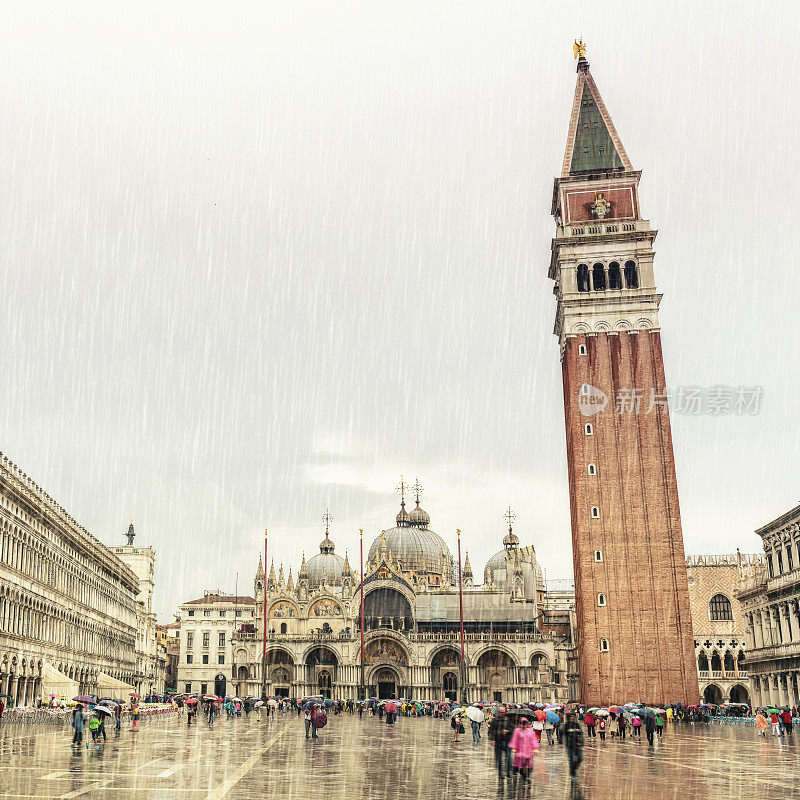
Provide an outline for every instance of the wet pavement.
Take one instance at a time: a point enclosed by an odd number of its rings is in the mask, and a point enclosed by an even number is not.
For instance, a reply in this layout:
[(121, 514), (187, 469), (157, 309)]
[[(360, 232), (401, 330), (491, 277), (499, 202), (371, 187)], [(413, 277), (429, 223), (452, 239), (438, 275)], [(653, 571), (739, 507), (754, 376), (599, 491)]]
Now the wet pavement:
[[(448, 723), (430, 718), (400, 718), (393, 728), (368, 717), (332, 716), (317, 741), (306, 740), (302, 718), (279, 715), (268, 722), (260, 717), (219, 719), (211, 729), (204, 723), (187, 728), (185, 718), (145, 723), (136, 734), (126, 727), (117, 737), (112, 731), (103, 749), (72, 751), (68, 731), (10, 726), (0, 730), (0, 798), (70, 798), (124, 800), (250, 800), (254, 798), (301, 798), (305, 800), (351, 800), (355, 797), (394, 800), (499, 797), (497, 777), (488, 741), (474, 746), (469, 733), (455, 746)], [(687, 725), (669, 729), (661, 744), (651, 750), (645, 741), (590, 742), (577, 784), (569, 784), (563, 747), (544, 745), (535, 758), (531, 789), (516, 789), (517, 796), (601, 800), (718, 798), (771, 800), (800, 796), (800, 730), (782, 740), (757, 737), (753, 728)], [(504, 787), (502, 797), (511, 797), (513, 787)]]

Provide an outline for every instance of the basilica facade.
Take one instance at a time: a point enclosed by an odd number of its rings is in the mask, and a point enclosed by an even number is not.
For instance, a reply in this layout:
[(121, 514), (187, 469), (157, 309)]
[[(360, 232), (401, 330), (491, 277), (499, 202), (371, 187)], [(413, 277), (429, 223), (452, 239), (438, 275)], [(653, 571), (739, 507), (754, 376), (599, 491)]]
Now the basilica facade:
[[(415, 508), (408, 513), (403, 499), (393, 527), (381, 532), (365, 547), (363, 588), (359, 570), (336, 552), (327, 521), (319, 553), (301, 563), (296, 577), (271, 565), (268, 576), (260, 560), (254, 583), (255, 621), (238, 627), (232, 638), (233, 664), (232, 677), (239, 694), (300, 697), (318, 694), (333, 698), (402, 697), (424, 700), (453, 699), (515, 701), (565, 701), (575, 697), (577, 676), (573, 665), (574, 615), (572, 596), (561, 591), (548, 594), (533, 546), (521, 546), (510, 522), (500, 549), (485, 565), (482, 582), (477, 584), (467, 555), (462, 565), (459, 593), (459, 565), (443, 539), (430, 528), (430, 516), (420, 507), (418, 496)], [(463, 605), (463, 660), (461, 650), (460, 601)], [(364, 628), (362, 660), (361, 644), (362, 594)]]

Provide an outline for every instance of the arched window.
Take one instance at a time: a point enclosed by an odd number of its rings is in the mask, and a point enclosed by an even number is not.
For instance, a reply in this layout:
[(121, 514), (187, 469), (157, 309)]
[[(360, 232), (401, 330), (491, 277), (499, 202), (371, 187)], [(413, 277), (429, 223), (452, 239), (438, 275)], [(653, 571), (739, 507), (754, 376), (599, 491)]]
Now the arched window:
[(635, 261), (626, 261), (624, 269), (626, 286), (630, 289), (638, 288), (639, 284), (637, 267)]
[(734, 664), (734, 660), (732, 655), (730, 651), (726, 651), (724, 657), (724, 668), (726, 673), (733, 673), (735, 668)]
[(596, 468), (595, 464), (591, 463), (587, 465), (587, 472), (589, 476), (594, 476), (596, 473)]
[(281, 623), (280, 629), (280, 633), (282, 634), (286, 634), (287, 632), (287, 623), (283, 622), (285, 623)]
[(729, 621), (733, 619), (731, 601), (724, 595), (718, 594), (713, 596), (710, 602), (710, 620), (715, 621)]
[(596, 519), (600, 517), (600, 512), (599, 507), (595, 506), (591, 506), (591, 518)]
[(593, 427), (591, 423), (586, 423), (585, 426), (585, 435), (593, 435)]
[(585, 344), (580, 344), (578, 352), (579, 356), (583, 356), (587, 355), (587, 349)]
[(580, 264), (577, 269), (577, 286), (579, 292), (587, 292), (590, 290), (589, 275), (589, 267), (585, 264)]
[(701, 651), (698, 656), (698, 670), (705, 672), (709, 671), (709, 665), (708, 658), (705, 652)]
[(606, 290), (606, 279), (605, 270), (603, 264), (598, 262), (593, 265), (592, 272), (592, 281), (594, 290)]
[(603, 638), (600, 641), (600, 651), (603, 652), (608, 652), (610, 649), (609, 641), (607, 639)]
[(608, 279), (609, 289), (614, 290), (620, 290), (623, 288), (622, 283), (622, 276), (619, 262), (612, 262), (609, 264), (608, 275)]
[(714, 651), (712, 654), (711, 663), (711, 667), (712, 671), (721, 671), (722, 667), (722, 662), (720, 656), (718, 652)]
[(602, 607), (606, 606), (606, 598), (604, 594), (600, 593), (597, 597), (597, 602), (598, 606)]
[(595, 562), (601, 562), (603, 561), (603, 557), (602, 550), (599, 550), (599, 549), (594, 551), (594, 558)]

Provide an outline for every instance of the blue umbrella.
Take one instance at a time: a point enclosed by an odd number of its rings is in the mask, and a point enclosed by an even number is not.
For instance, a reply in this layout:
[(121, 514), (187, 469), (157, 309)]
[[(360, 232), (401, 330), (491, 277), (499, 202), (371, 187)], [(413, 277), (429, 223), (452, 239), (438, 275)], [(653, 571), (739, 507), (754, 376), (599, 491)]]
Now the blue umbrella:
[(552, 724), (556, 724), (560, 722), (560, 717), (554, 712), (556, 711), (548, 710), (546, 712), (546, 721)]

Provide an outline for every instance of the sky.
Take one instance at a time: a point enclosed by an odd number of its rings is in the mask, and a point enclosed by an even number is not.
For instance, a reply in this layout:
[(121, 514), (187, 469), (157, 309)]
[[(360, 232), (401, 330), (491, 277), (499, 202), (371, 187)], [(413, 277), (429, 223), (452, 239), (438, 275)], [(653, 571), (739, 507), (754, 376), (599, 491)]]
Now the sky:
[(800, 17), (792, 4), (601, 3), (459, 2), (215, 3), (15, 3), (0, 32), (0, 376), (0, 449), (102, 541), (120, 545), (132, 518), (139, 543), (157, 550), (155, 606), (161, 621), (208, 588), (250, 594), (266, 527), (270, 529), (270, 557), (296, 572), (301, 556), (317, 553), (328, 508), (336, 551), (356, 565), (359, 528), (368, 544), (395, 521), (399, 475), (420, 479), (432, 526), (455, 550), (457, 528), (476, 574), (501, 544), (509, 504), (522, 544), (533, 544), (548, 579), (572, 576), (562, 388), (549, 265), (553, 177), (560, 171), (576, 75), (571, 43), (582, 35), (592, 72), (635, 168), (642, 170), (641, 210), (658, 230), (655, 267), (668, 385), (761, 386), (764, 400), (755, 416), (672, 416), (686, 553), (757, 552), (755, 529), (798, 503), (797, 351), (796, 187)]

